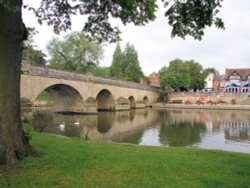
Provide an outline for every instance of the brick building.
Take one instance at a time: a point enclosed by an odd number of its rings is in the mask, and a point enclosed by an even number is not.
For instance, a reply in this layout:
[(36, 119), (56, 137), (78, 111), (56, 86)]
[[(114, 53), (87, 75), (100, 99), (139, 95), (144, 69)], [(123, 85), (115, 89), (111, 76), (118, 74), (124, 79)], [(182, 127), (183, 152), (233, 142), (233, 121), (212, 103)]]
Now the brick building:
[(156, 87), (160, 87), (160, 83), (159, 76), (157, 73), (153, 72), (149, 77), (150, 81), (150, 86)]
[(220, 90), (221, 92), (221, 86), (220, 86), (222, 81), (224, 80), (224, 75), (214, 75), (213, 80), (213, 91), (219, 92)]

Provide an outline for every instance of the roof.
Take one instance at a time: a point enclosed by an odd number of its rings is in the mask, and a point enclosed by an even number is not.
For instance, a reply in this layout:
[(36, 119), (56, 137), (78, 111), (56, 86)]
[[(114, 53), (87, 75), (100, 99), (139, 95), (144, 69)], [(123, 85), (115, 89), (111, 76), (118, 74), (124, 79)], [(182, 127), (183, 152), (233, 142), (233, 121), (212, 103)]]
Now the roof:
[(150, 76), (158, 76), (158, 74), (154, 72), (149, 75)]
[(213, 80), (223, 80), (224, 79), (224, 75), (214, 75), (213, 78)]
[(232, 74), (236, 72), (241, 78), (243, 80), (247, 80), (247, 79), (250, 74), (250, 68), (243, 68), (239, 69), (231, 68), (227, 68), (225, 72), (225, 78), (228, 79)]

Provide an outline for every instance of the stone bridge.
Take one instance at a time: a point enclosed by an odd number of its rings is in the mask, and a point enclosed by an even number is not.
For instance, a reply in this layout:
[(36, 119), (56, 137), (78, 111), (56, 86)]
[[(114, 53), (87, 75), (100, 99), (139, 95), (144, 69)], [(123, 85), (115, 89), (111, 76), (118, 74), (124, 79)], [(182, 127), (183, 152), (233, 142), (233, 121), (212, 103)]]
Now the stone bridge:
[(97, 112), (97, 110), (127, 110), (131, 108), (143, 108), (149, 106), (159, 98), (160, 92), (158, 88), (143, 85), (136, 83), (98, 77), (91, 75), (53, 69), (47, 67), (27, 66), (24, 72), (21, 76), (21, 97), (22, 101), (29, 101), (35, 106), (37, 96), (44, 90), (48, 92), (53, 98), (53, 107), (55, 111), (66, 112), (71, 112), (90, 113)]

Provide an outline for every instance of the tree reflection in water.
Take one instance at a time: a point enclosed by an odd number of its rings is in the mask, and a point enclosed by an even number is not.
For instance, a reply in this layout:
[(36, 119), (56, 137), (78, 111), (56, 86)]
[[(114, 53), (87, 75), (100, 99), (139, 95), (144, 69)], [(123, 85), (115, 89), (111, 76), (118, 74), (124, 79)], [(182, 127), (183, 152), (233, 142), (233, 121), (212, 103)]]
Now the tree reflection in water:
[(33, 118), (31, 120), (34, 130), (38, 132), (46, 132), (46, 129), (51, 129), (49, 128), (53, 127), (53, 116), (51, 112), (47, 111), (38, 111), (33, 113)]
[(162, 145), (177, 146), (186, 146), (191, 145), (197, 143), (201, 141), (201, 133), (205, 131), (206, 127), (204, 123), (198, 122), (191, 123), (189, 122), (181, 122), (177, 124), (178, 123), (170, 123), (164, 122), (166, 123), (162, 123), (162, 125), (160, 129), (160, 133), (159, 138)]

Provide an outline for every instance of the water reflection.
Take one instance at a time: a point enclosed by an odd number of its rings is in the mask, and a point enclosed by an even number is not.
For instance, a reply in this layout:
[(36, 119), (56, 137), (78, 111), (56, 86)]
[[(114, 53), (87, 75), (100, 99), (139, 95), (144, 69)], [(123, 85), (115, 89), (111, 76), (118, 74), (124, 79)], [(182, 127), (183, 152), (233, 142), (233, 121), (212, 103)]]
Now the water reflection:
[(142, 109), (140, 110), (123, 111), (113, 112), (101, 112), (97, 114), (87, 115), (68, 115), (54, 114), (46, 112), (38, 112), (28, 113), (29, 119), (35, 131), (42, 132), (47, 132), (72, 137), (79, 137), (88, 140), (103, 140), (115, 142), (131, 143), (141, 145), (168, 146), (182, 146), (197, 147), (211, 149), (220, 149), (230, 151), (236, 151), (250, 153), (250, 111), (227, 111), (205, 110), (162, 110)]
[(159, 134), (161, 144), (163, 145), (176, 146), (185, 146), (190, 145), (201, 142), (201, 132), (204, 132), (206, 129), (206, 127), (204, 123), (198, 122), (191, 122), (193, 123), (187, 122), (181, 122), (179, 123), (173, 123), (167, 124), (169, 123), (163, 123), (160, 130), (160, 136)]
[(228, 141), (236, 142), (240, 142), (242, 143), (250, 141), (250, 124), (248, 119), (242, 120), (236, 119), (233, 121), (229, 121), (227, 120), (222, 123), (222, 125), (224, 129), (225, 133), (225, 139)]
[(53, 116), (51, 113), (44, 111), (46, 112), (39, 113), (41, 112), (35, 112), (33, 113), (33, 117), (32, 122), (34, 130), (36, 130), (38, 132), (45, 132), (49, 129), (53, 127), (53, 122), (52, 124)]
[(115, 120), (115, 112), (99, 112), (97, 116), (97, 130), (101, 133), (105, 133), (109, 132), (109, 131), (111, 128)]

